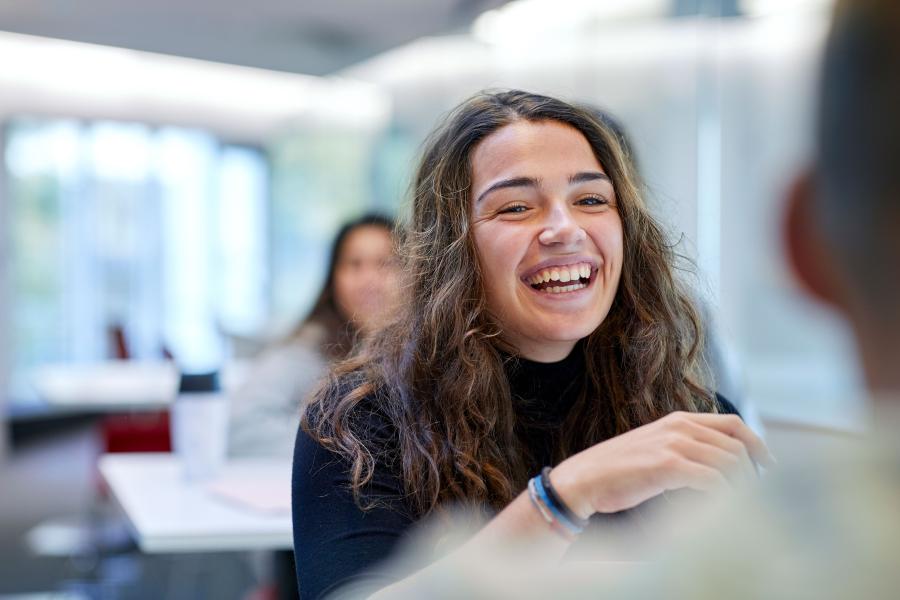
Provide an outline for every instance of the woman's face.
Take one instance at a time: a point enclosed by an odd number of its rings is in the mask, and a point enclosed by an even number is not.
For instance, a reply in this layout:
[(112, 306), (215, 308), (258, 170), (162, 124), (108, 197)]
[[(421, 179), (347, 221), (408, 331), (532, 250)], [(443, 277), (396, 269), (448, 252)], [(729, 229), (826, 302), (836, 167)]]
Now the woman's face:
[(554, 121), (532, 122), (521, 120), (501, 128), (481, 141), (471, 154), (473, 235), (482, 269), (489, 308), (502, 325), (504, 339), (528, 359), (545, 362), (559, 361), (570, 353), (575, 343), (593, 332), (604, 321), (615, 296), (623, 263), (623, 229), (612, 184), (584, 136), (572, 127)]
[(353, 229), (345, 238), (340, 248), (333, 281), (335, 302), (343, 315), (354, 323), (359, 329), (368, 330), (374, 327), (388, 312), (394, 308), (397, 296), (397, 275), (391, 235), (383, 227), (365, 225)]

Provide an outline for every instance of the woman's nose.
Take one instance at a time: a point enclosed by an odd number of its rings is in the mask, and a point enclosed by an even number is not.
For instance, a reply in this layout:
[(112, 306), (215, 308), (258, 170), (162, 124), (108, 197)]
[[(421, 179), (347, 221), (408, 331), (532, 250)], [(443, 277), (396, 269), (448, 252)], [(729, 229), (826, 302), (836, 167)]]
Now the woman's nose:
[(549, 211), (538, 238), (540, 243), (546, 245), (560, 245), (566, 247), (577, 246), (586, 239), (586, 233), (566, 206), (555, 207)]

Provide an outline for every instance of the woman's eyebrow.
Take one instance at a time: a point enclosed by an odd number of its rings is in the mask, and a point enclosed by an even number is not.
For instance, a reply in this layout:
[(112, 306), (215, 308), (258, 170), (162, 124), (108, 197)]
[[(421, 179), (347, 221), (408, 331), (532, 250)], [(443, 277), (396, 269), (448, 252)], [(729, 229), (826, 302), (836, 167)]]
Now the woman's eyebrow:
[(477, 197), (476, 204), (480, 202), (490, 193), (499, 189), (518, 187), (539, 187), (539, 182), (537, 179), (529, 177), (518, 177), (498, 181), (493, 184)]
[(569, 177), (569, 184), (575, 184), (601, 180), (611, 183), (610, 178), (605, 174), (601, 172), (580, 172)]

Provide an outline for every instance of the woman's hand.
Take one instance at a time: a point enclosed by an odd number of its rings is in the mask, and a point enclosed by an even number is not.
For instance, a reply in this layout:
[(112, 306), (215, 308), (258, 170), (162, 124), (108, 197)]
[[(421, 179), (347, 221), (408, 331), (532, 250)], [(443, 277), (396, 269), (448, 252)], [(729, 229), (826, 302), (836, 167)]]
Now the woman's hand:
[(666, 491), (684, 488), (706, 491), (727, 487), (733, 482), (755, 477), (756, 473), (751, 458), (766, 467), (775, 462), (763, 441), (750, 430), (738, 416), (697, 413), (675, 412), (658, 420), (596, 445), (568, 458), (552, 470), (551, 479), (561, 498), (579, 517), (586, 518), (596, 512), (610, 513), (630, 508)]

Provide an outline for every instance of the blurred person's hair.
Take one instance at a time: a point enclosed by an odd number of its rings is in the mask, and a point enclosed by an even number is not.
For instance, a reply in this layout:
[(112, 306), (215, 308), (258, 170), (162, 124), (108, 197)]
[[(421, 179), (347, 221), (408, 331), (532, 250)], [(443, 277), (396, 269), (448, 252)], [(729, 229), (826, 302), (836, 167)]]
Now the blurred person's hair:
[(517, 434), (517, 419), (504, 363), (517, 353), (502, 340), (502, 320), (488, 311), (481, 268), (471, 229), (471, 155), (481, 140), (516, 121), (555, 122), (571, 126), (583, 135), (612, 182), (623, 227), (625, 250), (621, 280), (608, 317), (583, 343), (586, 362), (583, 391), (564, 422), (554, 460), (559, 460), (597, 443), (647, 423), (675, 410), (716, 412), (716, 405), (699, 360), (703, 331), (694, 306), (672, 273), (676, 258), (659, 225), (650, 215), (617, 135), (588, 111), (555, 99), (519, 91), (478, 94), (455, 109), (427, 141), (413, 184), (412, 215), (399, 246), (404, 284), (401, 309), (396, 318), (348, 359), (336, 366), (303, 415), (302, 426), (318, 442), (347, 459), (352, 466), (352, 489), (361, 507), (373, 505), (363, 501), (365, 487), (372, 479), (377, 445), (371, 442), (372, 433), (358, 429), (372, 405), (359, 406), (365, 398), (376, 398), (375, 408), (397, 427), (399, 456), (378, 456), (398, 466), (411, 501), (424, 514), (452, 503), (504, 507), (527, 483), (530, 456)]
[(897, 307), (900, 300), (900, 197), (900, 3), (896, 0), (847, 0), (838, 3), (824, 59), (818, 129), (818, 154), (815, 167), (814, 183), (818, 191), (814, 213), (831, 245), (843, 271), (851, 276), (865, 303), (887, 316), (894, 314), (900, 319)]
[(338, 306), (335, 296), (335, 274), (344, 245), (350, 234), (359, 229), (369, 227), (381, 228), (393, 238), (395, 223), (389, 218), (379, 214), (369, 213), (344, 224), (335, 236), (331, 247), (326, 279), (319, 295), (308, 316), (296, 326), (292, 333), (288, 336), (288, 341), (304, 336), (309, 324), (318, 325), (324, 338), (322, 342), (322, 349), (329, 358), (338, 359), (345, 358), (353, 348), (358, 332), (348, 315), (344, 315)]

